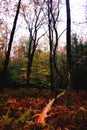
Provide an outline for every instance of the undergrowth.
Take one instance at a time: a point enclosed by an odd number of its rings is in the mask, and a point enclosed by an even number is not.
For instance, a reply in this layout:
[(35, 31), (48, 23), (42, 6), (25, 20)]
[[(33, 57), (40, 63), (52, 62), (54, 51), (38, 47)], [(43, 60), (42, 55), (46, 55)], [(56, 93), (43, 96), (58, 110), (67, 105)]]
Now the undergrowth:
[(39, 116), (51, 98), (52, 99), (54, 96), (54, 94), (50, 92), (50, 90), (31, 88), (24, 88), (12, 89), (6, 88), (8, 89), (5, 89), (3, 94), (0, 94), (0, 130), (87, 130), (87, 96), (86, 92), (81, 92), (77, 93), (73, 91), (72, 96), (72, 107), (73, 108), (69, 109), (65, 106), (65, 102), (66, 100), (65, 95), (55, 101), (50, 110), (47, 114), (47, 116), (44, 124), (39, 124), (36, 122)]

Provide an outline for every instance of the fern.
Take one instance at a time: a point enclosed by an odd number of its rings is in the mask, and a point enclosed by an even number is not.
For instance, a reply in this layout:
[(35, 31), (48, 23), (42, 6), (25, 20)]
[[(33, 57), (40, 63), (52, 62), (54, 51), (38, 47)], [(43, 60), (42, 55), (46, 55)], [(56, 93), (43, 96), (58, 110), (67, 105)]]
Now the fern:
[(17, 119), (18, 122), (25, 123), (26, 119), (31, 115), (32, 111), (32, 109), (29, 109)]

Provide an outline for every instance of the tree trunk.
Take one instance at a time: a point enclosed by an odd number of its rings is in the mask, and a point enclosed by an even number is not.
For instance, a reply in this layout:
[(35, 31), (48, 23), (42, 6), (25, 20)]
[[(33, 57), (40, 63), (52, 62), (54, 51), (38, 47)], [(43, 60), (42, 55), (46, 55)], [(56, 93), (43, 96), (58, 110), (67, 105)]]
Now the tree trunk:
[(50, 53), (50, 76), (51, 86), (50, 86), (52, 93), (54, 89), (54, 69), (53, 60), (53, 56), (51, 50)]
[(54, 71), (53, 58), (53, 36), (52, 23), (52, 15), (51, 17), (52, 12), (51, 14), (52, 8), (52, 0), (48, 0), (48, 25), (49, 35), (49, 39), (50, 53), (50, 75), (51, 87), (50, 85), (51, 91), (53, 91), (54, 83), (53, 84), (54, 80), (54, 76), (53, 69)]
[(32, 46), (32, 30), (30, 30), (30, 39), (29, 43), (28, 56), (28, 60), (27, 73), (27, 80), (26, 81), (28, 87), (29, 85), (29, 83), (31, 71), (32, 61), (31, 56), (31, 52), (32, 48), (31, 50)]
[(67, 92), (67, 106), (70, 107), (71, 107), (71, 22), (70, 9), (70, 5), (69, 0), (66, 0), (66, 7), (67, 21), (67, 31), (66, 35), (67, 45), (67, 77), (68, 81)]
[(13, 40), (15, 31), (18, 18), (20, 8), (21, 0), (19, 0), (16, 13), (14, 20), (13, 27), (10, 35), (10, 39), (8, 45), (8, 49), (6, 55), (6, 57), (4, 65), (3, 76), (2, 75), (3, 79), (3, 85), (7, 85), (8, 75), (8, 69), (9, 61), (11, 50)]
[(27, 72), (27, 82), (26, 80), (27, 86), (29, 86), (30, 76), (31, 72), (31, 68), (32, 64), (30, 60), (31, 59), (28, 59), (28, 63)]

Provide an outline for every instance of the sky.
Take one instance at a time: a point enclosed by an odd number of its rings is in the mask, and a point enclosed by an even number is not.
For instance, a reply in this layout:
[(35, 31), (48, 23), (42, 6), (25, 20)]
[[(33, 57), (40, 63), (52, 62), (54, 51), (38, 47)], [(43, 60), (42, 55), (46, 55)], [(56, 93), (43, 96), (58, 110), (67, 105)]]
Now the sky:
[[(80, 35), (78, 36), (85, 38), (83, 39), (87, 39), (87, 31), (86, 27), (87, 29), (87, 24), (82, 24), (86, 21), (85, 17), (86, 5), (85, 6), (86, 0), (70, 0), (70, 4), (71, 18), (71, 27), (72, 33), (77, 33), (77, 35)], [(65, 24), (66, 18), (66, 7), (64, 4), (62, 9), (61, 13), (63, 14), (62, 18), (63, 16), (63, 22), (61, 22), (60, 29), (60, 34), (66, 27), (66, 22)], [(64, 43), (66, 39), (65, 33), (61, 38), (61, 39)], [(65, 3), (65, 0), (61, 0), (64, 2), (62, 3)]]
[[(87, 31), (86, 27), (87, 29), (87, 24), (79, 24), (85, 22), (85, 9), (86, 11), (85, 6), (86, 0), (70, 0), (71, 18), (71, 25), (72, 33), (78, 33), (76, 34), (85, 38), (83, 39), (87, 39)], [(20, 37), (24, 35), (25, 36), (29, 34), (27, 30), (26, 32), (26, 28), (24, 32), (24, 27), (21, 26), (19, 27), (20, 22), (22, 26), (22, 20), (24, 20), (19, 17), (17, 25), (17, 32), (19, 33), (16, 33), (15, 38), (16, 39)], [(66, 7), (64, 4), (62, 9), (61, 14), (62, 12), (62, 21), (59, 28), (60, 34), (66, 27)], [(62, 42), (62, 43), (66, 41), (66, 31), (62, 36), (60, 41)], [(65, 1), (66, 0), (62, 0), (63, 2), (64, 3)], [(11, 20), (11, 19), (12, 18), (8, 19)], [(19, 37), (18, 36), (19, 34)]]
[[(76, 34), (85, 38), (83, 39), (87, 39), (87, 30), (86, 27), (87, 29), (87, 24), (81, 24), (86, 21), (85, 16), (86, 7), (85, 9), (86, 5), (85, 6), (86, 0), (70, 0), (70, 4), (71, 18), (71, 27), (72, 33), (78, 33)], [(66, 28), (66, 7), (64, 4), (61, 12), (63, 14), (62, 18), (63, 16), (63, 22), (61, 22), (60, 29), (61, 30), (60, 33)], [(65, 33), (62, 37), (62, 40), (65, 42), (66, 37), (65, 39)], [(64, 2), (65, 2), (65, 0), (61, 0)], [(25, 36), (25, 33), (24, 34)]]
[[(85, 25), (84, 23), (86, 20), (85, 15), (86, 7), (85, 2), (86, 4), (86, 0), (70, 0), (70, 5), (71, 19), (71, 28), (72, 32), (70, 33), (77, 33), (77, 35), (80, 35), (78, 36), (85, 38), (83, 39), (87, 39), (87, 22)], [(63, 13), (63, 18), (64, 24), (63, 22), (60, 26), (60, 30), (62, 27), (62, 31), (65, 27), (67, 25), (65, 23), (66, 16), (65, 11), (66, 13), (65, 5), (64, 8), (61, 10), (65, 13)], [(66, 37), (65, 33), (67, 32), (65, 32), (61, 38), (61, 41), (65, 42)], [(66, 0), (62, 0), (64, 1)]]
[(79, 24), (85, 22), (86, 21), (85, 17), (86, 5), (85, 6), (86, 0), (70, 0), (71, 8), (71, 14), (72, 18), (71, 16), (72, 26), (72, 30), (73, 28), (80, 33), (86, 33), (86, 37), (87, 35), (87, 31), (86, 30), (87, 24)]

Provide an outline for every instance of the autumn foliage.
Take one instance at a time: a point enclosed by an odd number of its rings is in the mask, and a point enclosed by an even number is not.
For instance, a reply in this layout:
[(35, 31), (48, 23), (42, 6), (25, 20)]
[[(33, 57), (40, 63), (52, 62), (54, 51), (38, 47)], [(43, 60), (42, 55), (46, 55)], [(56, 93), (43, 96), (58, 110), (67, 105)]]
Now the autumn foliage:
[(66, 95), (64, 95), (56, 100), (52, 105), (47, 114), (44, 120), (46, 122), (42, 123), (37, 122), (37, 121), (39, 117), (42, 113), (44, 109), (48, 104), (50, 101), (48, 100), (52, 100), (53, 102), (52, 98), (54, 97), (54, 94), (49, 91), (50, 90), (31, 88), (33, 89), (25, 88), (19, 88), (17, 89), (5, 89), (4, 93), (2, 94), (0, 94), (0, 130), (87, 130), (87, 97), (86, 92), (84, 92), (80, 91), (79, 93), (73, 92), (72, 95), (72, 108), (70, 109), (65, 106), (66, 99)]

